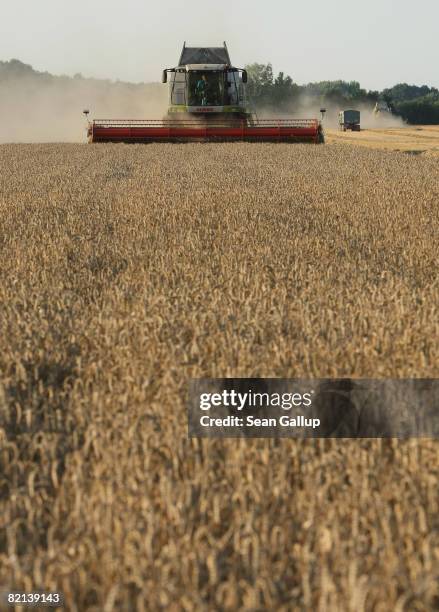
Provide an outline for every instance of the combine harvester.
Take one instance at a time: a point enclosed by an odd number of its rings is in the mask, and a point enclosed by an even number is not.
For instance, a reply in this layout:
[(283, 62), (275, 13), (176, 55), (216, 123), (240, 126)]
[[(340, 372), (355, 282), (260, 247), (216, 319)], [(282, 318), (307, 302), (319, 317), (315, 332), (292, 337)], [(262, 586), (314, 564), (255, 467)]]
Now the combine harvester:
[[(221, 47), (212, 47), (208, 48), (188, 47), (184, 44), (178, 67), (163, 70), (162, 83), (169, 83), (169, 105), (167, 118), (162, 120), (95, 119), (88, 122), (87, 131), (88, 139), (90, 143), (115, 142), (136, 143), (206, 141), (263, 141), (304, 142), (321, 143), (325, 141), (321, 122), (317, 119), (259, 119), (248, 110), (245, 88), (247, 81), (247, 71), (232, 66), (226, 44)], [(89, 111), (83, 111), (87, 117)]]

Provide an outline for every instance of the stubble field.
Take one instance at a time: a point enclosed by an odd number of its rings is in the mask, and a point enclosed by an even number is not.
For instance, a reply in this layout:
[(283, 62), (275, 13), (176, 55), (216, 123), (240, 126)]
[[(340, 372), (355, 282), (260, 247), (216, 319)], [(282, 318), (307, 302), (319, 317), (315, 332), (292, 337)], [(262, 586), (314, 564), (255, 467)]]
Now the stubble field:
[(438, 241), (439, 159), (344, 145), (290, 145), (244, 144), (167, 145), (4, 145), (0, 147), (0, 299), (2, 314), (0, 318), (0, 588), (62, 590), (69, 610), (352, 610), (430, 610), (439, 607), (439, 554), (438, 445), (436, 441), (360, 440), (187, 440), (185, 407), (187, 383), (191, 377), (342, 377), (439, 377)]
[(392, 151), (401, 151), (408, 154), (439, 157), (439, 125), (425, 125), (423, 126), (413, 126), (378, 128), (371, 128), (363, 129), (359, 132), (351, 132), (353, 131), (342, 132), (337, 129), (329, 129), (325, 130), (328, 143), (342, 143), (376, 149), (382, 149)]

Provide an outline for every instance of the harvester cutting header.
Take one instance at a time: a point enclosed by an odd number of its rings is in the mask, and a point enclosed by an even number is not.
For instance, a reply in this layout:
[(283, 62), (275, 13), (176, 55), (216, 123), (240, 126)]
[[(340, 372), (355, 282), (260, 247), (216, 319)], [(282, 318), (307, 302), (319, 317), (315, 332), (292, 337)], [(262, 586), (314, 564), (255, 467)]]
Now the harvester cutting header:
[(320, 143), (324, 141), (322, 125), (318, 119), (258, 119), (249, 109), (246, 96), (247, 71), (232, 65), (225, 42), (222, 47), (188, 47), (184, 44), (178, 65), (173, 68), (167, 68), (163, 71), (162, 82), (169, 85), (169, 103), (167, 117), (161, 120), (96, 119), (88, 122), (87, 132), (89, 142), (174, 142), (197, 141), (264, 141), (309, 142)]

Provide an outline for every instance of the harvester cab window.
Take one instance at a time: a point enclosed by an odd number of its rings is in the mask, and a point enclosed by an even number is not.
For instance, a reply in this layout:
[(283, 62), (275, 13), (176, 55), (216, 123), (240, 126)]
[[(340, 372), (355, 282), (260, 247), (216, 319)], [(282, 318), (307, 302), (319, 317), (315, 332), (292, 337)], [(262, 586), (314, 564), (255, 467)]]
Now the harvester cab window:
[(225, 73), (225, 105), (234, 105), (238, 104), (238, 89), (236, 81), (237, 77), (236, 71), (229, 71)]
[(184, 72), (177, 71), (171, 73), (171, 85), (170, 89), (171, 95), (171, 104), (180, 105), (184, 105), (186, 102), (186, 73)]
[(206, 71), (206, 72), (197, 71), (189, 72), (189, 106), (222, 106), (224, 95), (224, 79), (223, 72)]
[(208, 84), (206, 75), (202, 74), (204, 75), (199, 75), (195, 85), (195, 96), (199, 105), (205, 106), (208, 104), (207, 100), (208, 88)]
[(238, 96), (239, 101), (238, 99), (239, 104), (245, 104), (245, 91), (244, 86), (242, 82), (242, 78), (238, 77), (237, 73), (236, 75), (237, 86)]

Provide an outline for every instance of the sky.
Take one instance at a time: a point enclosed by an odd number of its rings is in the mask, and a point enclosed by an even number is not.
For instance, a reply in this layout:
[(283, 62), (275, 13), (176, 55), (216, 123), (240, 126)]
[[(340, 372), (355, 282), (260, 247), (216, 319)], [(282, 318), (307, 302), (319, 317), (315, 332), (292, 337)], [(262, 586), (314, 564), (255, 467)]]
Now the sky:
[(367, 89), (382, 89), (400, 82), (439, 87), (439, 0), (300, 0), (237, 0), (233, 3), (207, 0), (74, 0), (0, 0), (0, 60), (19, 59), (38, 70), (70, 75), (81, 72), (84, 76), (136, 82), (160, 81), (162, 68), (177, 65), (183, 41), (189, 46), (219, 46), (226, 40), (233, 64), (239, 67), (251, 62), (272, 63), (275, 72), (283, 71), (299, 84), (322, 80), (356, 80)]

